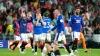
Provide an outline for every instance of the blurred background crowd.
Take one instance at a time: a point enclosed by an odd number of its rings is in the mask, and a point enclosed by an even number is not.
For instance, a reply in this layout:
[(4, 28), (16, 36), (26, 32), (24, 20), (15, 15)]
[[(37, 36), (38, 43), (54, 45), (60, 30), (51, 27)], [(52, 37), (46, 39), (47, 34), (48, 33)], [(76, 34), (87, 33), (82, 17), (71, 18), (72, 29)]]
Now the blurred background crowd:
[(24, 11), (28, 12), (27, 11), (30, 9), (33, 17), (37, 11), (38, 10), (42, 11), (41, 12), (42, 17), (44, 13), (47, 12), (49, 13), (49, 17), (50, 17), (52, 21), (52, 23), (53, 27), (56, 23), (56, 20), (54, 16), (53, 17), (53, 12), (55, 9), (59, 9), (63, 16), (64, 16), (64, 20), (66, 33), (67, 35), (69, 34), (68, 30), (68, 26), (66, 25), (68, 25), (68, 21), (70, 18), (70, 16), (74, 14), (74, 11), (76, 7), (79, 7), (81, 10), (81, 14), (83, 18), (85, 26), (85, 29), (83, 31), (85, 36), (86, 34), (89, 38), (90, 37), (94, 34), (100, 34), (100, 0), (0, 0), (0, 36), (3, 36), (1, 37), (0, 38), (1, 39), (8, 39), (4, 37), (5, 35), (5, 33), (7, 26), (8, 23), (6, 22), (10, 22), (12, 24), (13, 19), (12, 17), (13, 13), (17, 13), (18, 14), (18, 18), (20, 18), (21, 13)]

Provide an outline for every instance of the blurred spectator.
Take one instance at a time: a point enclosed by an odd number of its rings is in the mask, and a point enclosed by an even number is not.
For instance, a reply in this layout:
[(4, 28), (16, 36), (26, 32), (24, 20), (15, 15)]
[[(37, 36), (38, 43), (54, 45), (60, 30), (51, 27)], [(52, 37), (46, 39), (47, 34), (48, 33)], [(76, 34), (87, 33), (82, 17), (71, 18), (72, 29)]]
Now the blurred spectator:
[(20, 8), (21, 5), (20, 0), (18, 0), (15, 4), (18, 10), (19, 7)]
[(13, 1), (9, 0), (7, 2), (6, 0), (7, 10), (10, 10), (11, 6), (13, 5)]
[(45, 2), (45, 0), (39, 0), (41, 6), (44, 6)]
[(28, 11), (28, 5), (26, 0), (24, 3), (24, 7), (26, 12)]
[(70, 17), (71, 14), (74, 8), (74, 7), (70, 1), (67, 5), (68, 16)]
[(6, 12), (7, 9), (6, 8), (3, 3), (0, 3), (0, 11), (3, 12), (1, 13)]
[(96, 25), (100, 24), (100, 10), (96, 12), (97, 14), (93, 22), (93, 26), (96, 27)]
[(36, 8), (39, 4), (39, 2), (37, 0), (33, 2), (33, 6)]
[(53, 4), (56, 4), (57, 6), (57, 3), (58, 5), (57, 0), (52, 0)]
[(8, 10), (8, 14), (6, 20), (7, 18), (7, 24), (13, 24), (12, 13), (13, 15), (12, 11)]
[(8, 27), (7, 22), (6, 20), (2, 26), (2, 37), (4, 41), (6, 38), (6, 34), (5, 36), (7, 25)]
[(20, 17), (22, 13), (25, 12), (24, 4), (21, 4), (21, 8), (20, 6), (18, 13), (19, 11)]
[(89, 26), (89, 21), (88, 21), (86, 13), (84, 13), (82, 14), (83, 18), (85, 27), (88, 26)]
[(100, 24), (97, 24), (96, 27), (95, 31), (94, 29), (94, 34), (100, 34)]

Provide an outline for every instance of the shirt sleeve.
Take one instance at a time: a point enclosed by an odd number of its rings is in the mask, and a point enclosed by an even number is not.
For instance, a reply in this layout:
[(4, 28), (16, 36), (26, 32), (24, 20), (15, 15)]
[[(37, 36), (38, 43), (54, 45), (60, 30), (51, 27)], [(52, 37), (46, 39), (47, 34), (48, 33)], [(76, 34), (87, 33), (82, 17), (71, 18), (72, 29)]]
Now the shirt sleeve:
[(57, 26), (53, 26), (55, 27), (50, 30), (54, 31), (57, 27), (59, 25), (55, 25)]
[(58, 23), (54, 26), (55, 27), (50, 30), (54, 31), (58, 26), (59, 25), (62, 23), (63, 23), (63, 21), (62, 16), (58, 16), (58, 17), (57, 21), (60, 23)]

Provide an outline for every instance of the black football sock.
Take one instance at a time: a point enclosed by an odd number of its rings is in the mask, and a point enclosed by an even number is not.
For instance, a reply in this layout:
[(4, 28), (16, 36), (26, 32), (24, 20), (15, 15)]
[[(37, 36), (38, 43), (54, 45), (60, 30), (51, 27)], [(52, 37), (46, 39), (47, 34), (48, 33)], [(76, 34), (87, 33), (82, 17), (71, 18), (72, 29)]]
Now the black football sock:
[(63, 45), (66, 47), (66, 48), (68, 52), (68, 53), (72, 53), (71, 52), (68, 45), (66, 44)]
[(35, 52), (37, 52), (37, 45), (35, 45)]
[(30, 39), (31, 43), (31, 48), (33, 49), (34, 48), (33, 45), (33, 39)]
[(16, 50), (15, 49), (17, 46), (19, 42), (16, 41), (15, 45), (12, 50)]

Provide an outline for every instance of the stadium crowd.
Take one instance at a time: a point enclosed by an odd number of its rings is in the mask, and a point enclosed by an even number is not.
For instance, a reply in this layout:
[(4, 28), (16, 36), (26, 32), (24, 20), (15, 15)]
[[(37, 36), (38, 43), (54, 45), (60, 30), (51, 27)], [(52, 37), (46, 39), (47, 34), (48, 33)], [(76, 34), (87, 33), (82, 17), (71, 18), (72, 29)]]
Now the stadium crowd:
[[(40, 11), (42, 16), (44, 16), (42, 15), (46, 12), (48, 12), (50, 19), (51, 17), (52, 22), (52, 26), (54, 26), (56, 24), (56, 20), (54, 16), (53, 17), (53, 12), (55, 9), (59, 9), (62, 14), (63, 14), (64, 18), (65, 28), (66, 30), (66, 34), (69, 34), (68, 30), (67, 32), (68, 28), (68, 21), (70, 18), (70, 16), (74, 14), (74, 11), (76, 7), (82, 8), (81, 9), (81, 14), (83, 17), (85, 28), (83, 31), (85, 36), (86, 35), (90, 36), (94, 33), (95, 34), (100, 34), (100, 0), (0, 0), (0, 37), (1, 35), (0, 39), (9, 39), (6, 33), (6, 29), (9, 24), (13, 24), (13, 16), (11, 16), (15, 13), (17, 13), (18, 17), (17, 15), (17, 19), (20, 18), (21, 15), (23, 11), (28, 12), (26, 11), (31, 10), (32, 16), (35, 17), (35, 15), (37, 12), (38, 9)], [(10, 34), (13, 35), (13, 34), (14, 33)], [(10, 38), (13, 39), (13, 38), (14, 37)]]

